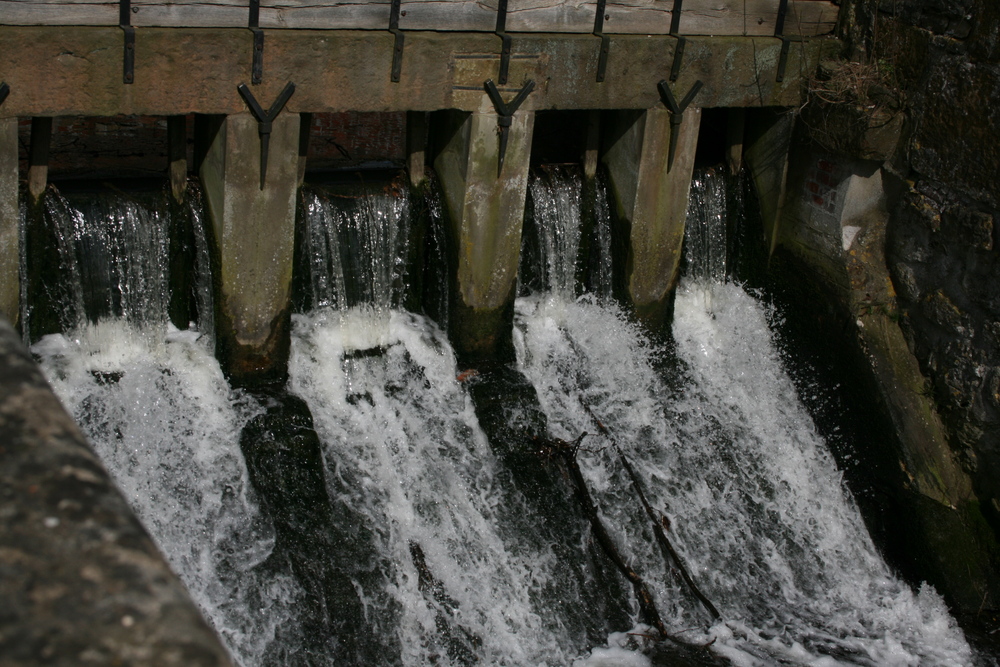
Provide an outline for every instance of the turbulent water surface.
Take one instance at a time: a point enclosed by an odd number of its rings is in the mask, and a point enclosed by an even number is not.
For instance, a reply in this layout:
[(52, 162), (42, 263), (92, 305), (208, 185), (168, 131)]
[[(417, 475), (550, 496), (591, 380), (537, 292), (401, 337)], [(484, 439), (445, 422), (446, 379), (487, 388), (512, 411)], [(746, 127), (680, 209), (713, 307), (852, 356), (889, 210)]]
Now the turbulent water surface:
[[(627, 560), (644, 578), (669, 631), (683, 642), (709, 644), (711, 652), (738, 665), (962, 665), (970, 662), (970, 649), (938, 596), (927, 587), (915, 593), (893, 576), (875, 549), (824, 443), (798, 399), (774, 346), (766, 303), (725, 279), (724, 255), (699, 259), (677, 293), (671, 353), (654, 345), (607, 300), (608, 288), (580, 297), (572, 265), (545, 254), (577, 253), (580, 241), (565, 229), (578, 219), (579, 180), (564, 176), (531, 186), (543, 248), (545, 287), (516, 301), (515, 344), (519, 367), (535, 387), (552, 436), (571, 441), (588, 432), (576, 457), (603, 522)], [(345, 541), (336, 566), (352, 574), (366, 628), (386, 664), (649, 665), (635, 603), (594, 647), (587, 587), (601, 585), (583, 563), (567, 562), (567, 554), (599, 554), (584, 530), (577, 543), (559, 546), (486, 438), (446, 335), (433, 321), (398, 309), (406, 208), (390, 197), (338, 212), (328, 197), (307, 200), (312, 303), (294, 319), (289, 389), (308, 403), (321, 442), (327, 491)], [(300, 656), (303, 589), (294, 576), (268, 566), (276, 536), (248, 481), (238, 438), (244, 424), (266, 408), (266, 399), (230, 389), (212, 355), (209, 336), (119, 314), (94, 323), (76, 321), (64, 334), (45, 337), (32, 346), (52, 384), (239, 664), (329, 664), (322, 655)], [(693, 578), (722, 614), (714, 621), (667, 564), (619, 456), (625, 456)], [(710, 197), (718, 182), (694, 190), (691, 226), (725, 218)], [(724, 252), (724, 233), (714, 228), (688, 244)], [(367, 271), (350, 271), (341, 250), (345, 233), (353, 236), (350, 263), (366, 262)], [(607, 233), (594, 233), (607, 258)]]

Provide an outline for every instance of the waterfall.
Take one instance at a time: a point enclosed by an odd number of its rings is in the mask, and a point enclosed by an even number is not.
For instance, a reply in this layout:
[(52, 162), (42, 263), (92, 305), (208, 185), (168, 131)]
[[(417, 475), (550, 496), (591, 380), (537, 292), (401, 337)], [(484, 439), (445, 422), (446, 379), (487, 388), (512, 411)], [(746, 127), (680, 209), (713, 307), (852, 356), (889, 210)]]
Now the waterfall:
[(332, 307), (341, 311), (360, 304), (380, 312), (399, 304), (405, 273), (404, 263), (409, 231), (409, 210), (407, 198), (392, 192), (377, 192), (369, 194), (339, 194), (313, 188), (303, 191), (305, 233), (303, 248), (312, 295), (306, 309)]
[(715, 174), (711, 169), (695, 171), (691, 184), (689, 204), (689, 222), (685, 229), (685, 256), (687, 263), (687, 275), (716, 282), (724, 281), (727, 276), (727, 239), (728, 215), (726, 177)]
[[(185, 205), (171, 206), (163, 190), (139, 190), (129, 193), (107, 188), (96, 191), (71, 189), (65, 194), (50, 185), (34, 218), (55, 247), (49, 251), (53, 265), (39, 267), (45, 275), (27, 275), (22, 302), (23, 330), (29, 335), (35, 315), (29, 293), (32, 282), (51, 299), (58, 301), (56, 308), (59, 328), (64, 331), (79, 329), (111, 319), (120, 319), (137, 329), (155, 333), (166, 324), (171, 297), (170, 271), (171, 251), (177, 252), (177, 244), (189, 243), (193, 262), (183, 270), (195, 274), (192, 288), (201, 332), (212, 334), (211, 279), (199, 190), (193, 184)], [(190, 238), (179, 239), (174, 230), (181, 225), (190, 230)]]
[[(516, 322), (519, 365), (535, 386), (555, 437), (571, 440), (588, 431), (577, 459), (608, 527), (633, 567), (643, 575), (670, 630), (692, 642), (711, 644), (711, 650), (737, 664), (961, 665), (969, 663), (970, 649), (937, 593), (925, 586), (915, 594), (888, 569), (875, 548), (827, 448), (797, 396), (775, 348), (765, 304), (725, 278), (726, 212), (722, 176), (701, 172), (694, 181), (687, 225), (688, 273), (677, 293), (673, 330), (676, 362), (665, 363), (672, 352), (655, 347), (616, 308), (585, 298), (573, 302), (536, 296), (518, 299)], [(652, 507), (665, 518), (671, 540), (703, 592), (720, 608), (721, 620), (713, 623), (671, 570), (650, 535), (650, 525), (611, 440), (598, 432), (589, 410), (603, 422), (638, 476)], [(671, 378), (661, 374), (664, 366), (679, 368)]]
[(606, 298), (610, 297), (612, 289), (610, 211), (603, 175), (587, 183), (579, 167), (568, 165), (543, 165), (532, 172), (529, 185), (529, 211), (523, 233), (521, 263), (519, 279), (529, 290), (542, 291), (570, 298), (584, 291)]
[[(554, 463), (533, 452), (521, 453), (534, 488), (505, 452), (487, 438), (473, 395), (487, 380), (459, 373), (447, 336), (436, 322), (403, 308), (414, 241), (411, 204), (400, 192), (376, 190), (347, 198), (317, 188), (303, 194), (299, 313), (293, 315), (288, 391), (307, 403), (319, 439), (334, 551), (323, 552), (330, 570), (349, 581), (350, 612), (319, 600), (301, 573), (276, 559), (276, 527), (257, 496), (241, 453), (240, 429), (272, 408), (275, 399), (228, 388), (206, 336), (166, 326), (164, 297), (151, 297), (141, 318), (114, 303), (92, 322), (78, 319), (32, 346), (47, 376), (239, 665), (327, 665), (353, 641), (354, 664), (646, 665), (671, 644), (652, 645), (629, 589), (595, 544), (588, 525)], [(671, 634), (738, 664), (960, 665), (969, 663), (969, 648), (938, 596), (927, 587), (912, 593), (883, 563), (775, 352), (766, 305), (723, 277), (715, 269), (685, 278), (678, 292), (673, 333), (677, 351), (658, 348), (607, 299), (610, 292), (610, 237), (606, 196), (599, 185), (588, 195), (578, 175), (563, 174), (533, 181), (534, 222), (545, 249), (545, 282), (517, 300), (514, 333), (519, 367), (536, 389), (551, 436), (571, 441), (587, 431), (576, 459), (609, 533), (633, 567), (640, 571)], [(666, 563), (610, 439), (599, 434), (589, 410), (601, 420), (631, 463), (682, 561), (723, 617), (713, 622)], [(704, 174), (705, 189), (694, 188), (688, 229), (726, 216), (703, 213), (716, 177)], [(513, 430), (529, 409), (509, 395), (495, 396)], [(81, 208), (69, 227), (117, 224)], [(322, 635), (347, 615), (354, 637)], [(163, 253), (162, 236), (124, 254)], [(601, 259), (580, 280), (580, 257)], [(162, 266), (164, 260), (142, 257), (139, 266)], [(688, 253), (707, 245), (688, 240)], [(134, 317), (157, 326), (134, 327)]]

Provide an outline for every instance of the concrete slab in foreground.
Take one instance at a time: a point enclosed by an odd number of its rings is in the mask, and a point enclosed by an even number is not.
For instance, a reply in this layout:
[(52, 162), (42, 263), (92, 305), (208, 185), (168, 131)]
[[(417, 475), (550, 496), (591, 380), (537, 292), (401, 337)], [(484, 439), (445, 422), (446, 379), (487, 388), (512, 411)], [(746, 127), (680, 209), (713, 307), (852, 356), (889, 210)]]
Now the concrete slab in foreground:
[(55, 666), (103, 665), (210, 667), (230, 665), (229, 657), (112, 482), (71, 418), (67, 415), (11, 326), (0, 318), (0, 662), (7, 667), (40, 665)]

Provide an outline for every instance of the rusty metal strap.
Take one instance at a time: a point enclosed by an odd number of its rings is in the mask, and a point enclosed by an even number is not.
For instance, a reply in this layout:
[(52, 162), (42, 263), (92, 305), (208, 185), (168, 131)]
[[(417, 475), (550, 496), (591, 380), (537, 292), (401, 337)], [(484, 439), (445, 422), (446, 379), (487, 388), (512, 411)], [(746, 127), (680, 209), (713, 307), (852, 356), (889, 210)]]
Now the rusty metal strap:
[(508, 0), (499, 0), (495, 33), (502, 40), (501, 51), (501, 58), (498, 76), (498, 80), (501, 85), (506, 84), (508, 79), (510, 58), (512, 47), (512, 39), (506, 32), (506, 22), (508, 7)]
[(392, 0), (390, 14), (389, 30), (394, 36), (394, 43), (393, 58), (391, 72), (391, 82), (399, 82), (401, 73), (401, 68), (404, 45), (404, 36), (402, 31), (399, 27), (400, 5), (402, 0)]
[(249, 4), (248, 27), (253, 34), (253, 42), (251, 83), (255, 85), (260, 84), (262, 80), (263, 64), (264, 34), (259, 26), (260, 0), (249, 0)]
[(671, 22), (669, 34), (677, 39), (669, 78), (670, 82), (674, 82), (679, 76), (686, 46), (686, 38), (679, 34), (680, 28), (680, 21), (683, 8), (682, 0), (675, 0), (671, 12)]
[(131, 84), (134, 82), (135, 35), (135, 29), (131, 25), (131, 0), (119, 0), (119, 24), (124, 34), (123, 73), (123, 84)]
[(610, 37), (604, 34), (603, 30), (606, 8), (606, 0), (598, 0), (595, 18), (595, 22), (593, 34), (601, 39), (596, 81), (603, 82), (605, 78), (607, 62), (610, 48)]

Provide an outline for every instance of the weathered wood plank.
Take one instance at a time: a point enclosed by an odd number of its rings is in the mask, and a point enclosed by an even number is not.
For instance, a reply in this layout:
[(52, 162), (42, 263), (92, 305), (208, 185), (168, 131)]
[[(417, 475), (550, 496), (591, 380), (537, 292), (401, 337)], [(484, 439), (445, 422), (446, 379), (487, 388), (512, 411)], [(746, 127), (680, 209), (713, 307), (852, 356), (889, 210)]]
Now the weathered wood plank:
[[(778, 12), (778, 0), (684, 0), (679, 33), (686, 35), (745, 35), (760, 36), (773, 35)], [(470, 30), (493, 31), (496, 21), (496, 0), (409, 0), (401, 3), (406, 16), (401, 16), (400, 27), (404, 29), (457, 31)], [(512, 32), (557, 32), (590, 33), (593, 29), (597, 2), (573, 0), (510, 0), (508, 6), (507, 31)], [(604, 31), (611, 34), (665, 34), (669, 32), (672, 15), (673, 0), (619, 0), (607, 3)], [(833, 3), (820, 0), (791, 0), (785, 26), (786, 34), (813, 36), (831, 33), (839, 10)]]
[(119, 3), (106, 0), (0, 0), (0, 25), (68, 25), (91, 26), (115, 25), (119, 23)]
[[(193, 113), (230, 114), (246, 108), (235, 87), (250, 80), (252, 36), (247, 29), (136, 28), (135, 84), (122, 84), (122, 31), (116, 27), (66, 29), (62, 27), (0, 27), (0, 79), (10, 84), (11, 94), (0, 109), (1, 115), (32, 116), (141, 114), (170, 115)], [(290, 112), (439, 110), (449, 108), (475, 111), (484, 100), (483, 80), (497, 77), (500, 41), (490, 33), (408, 32), (399, 84), (390, 81), (394, 37), (387, 31), (267, 30), (263, 84), (254, 87), (254, 95), (268, 106), (288, 81), (295, 81), (296, 91), (286, 107)], [(525, 109), (644, 109), (660, 104), (656, 83), (669, 72), (675, 40), (668, 36), (618, 36), (613, 39), (605, 83), (595, 82), (599, 41), (589, 35), (526, 34), (518, 38), (504, 95), (508, 97), (530, 77), (538, 85), (523, 105)], [(705, 84), (694, 103), (698, 106), (794, 106), (801, 103), (801, 77), (813, 73), (820, 59), (840, 47), (837, 40), (821, 37), (792, 45), (784, 82), (774, 81), (781, 41), (773, 38), (693, 37), (688, 40), (683, 70), (673, 89), (686, 92), (698, 78)]]
[[(335, 29), (384, 29), (388, 28), (390, 0), (262, 0), (259, 26), (266, 28)], [(774, 35), (779, 0), (688, 0), (684, 1), (679, 33), (686, 35)], [(132, 22), (134, 26), (193, 27), (246, 27), (248, 18), (247, 0), (180, 0), (168, 3), (161, 0), (134, 0)], [(401, 4), (400, 27), (405, 30), (470, 31), (493, 32), (496, 26), (497, 0), (406, 0)], [(118, 4), (104, 0), (0, 0), (0, 25), (118, 25)], [(513, 32), (592, 33), (597, 4), (594, 0), (509, 0), (507, 30)], [(607, 5), (604, 29), (609, 34), (667, 34), (670, 28), (673, 0), (618, 0)], [(824, 0), (790, 0), (785, 34), (811, 36), (831, 33), (837, 17), (838, 6)]]
[[(390, 0), (262, 0), (260, 7), (259, 24), (263, 28), (331, 29), (388, 29)], [(139, 10), (132, 19), (135, 26), (184, 27), (245, 27), (248, 23), (248, 0), (215, 0), (210, 3), (199, 0), (181, 0), (165, 3), (160, 0), (135, 0), (132, 5)]]

